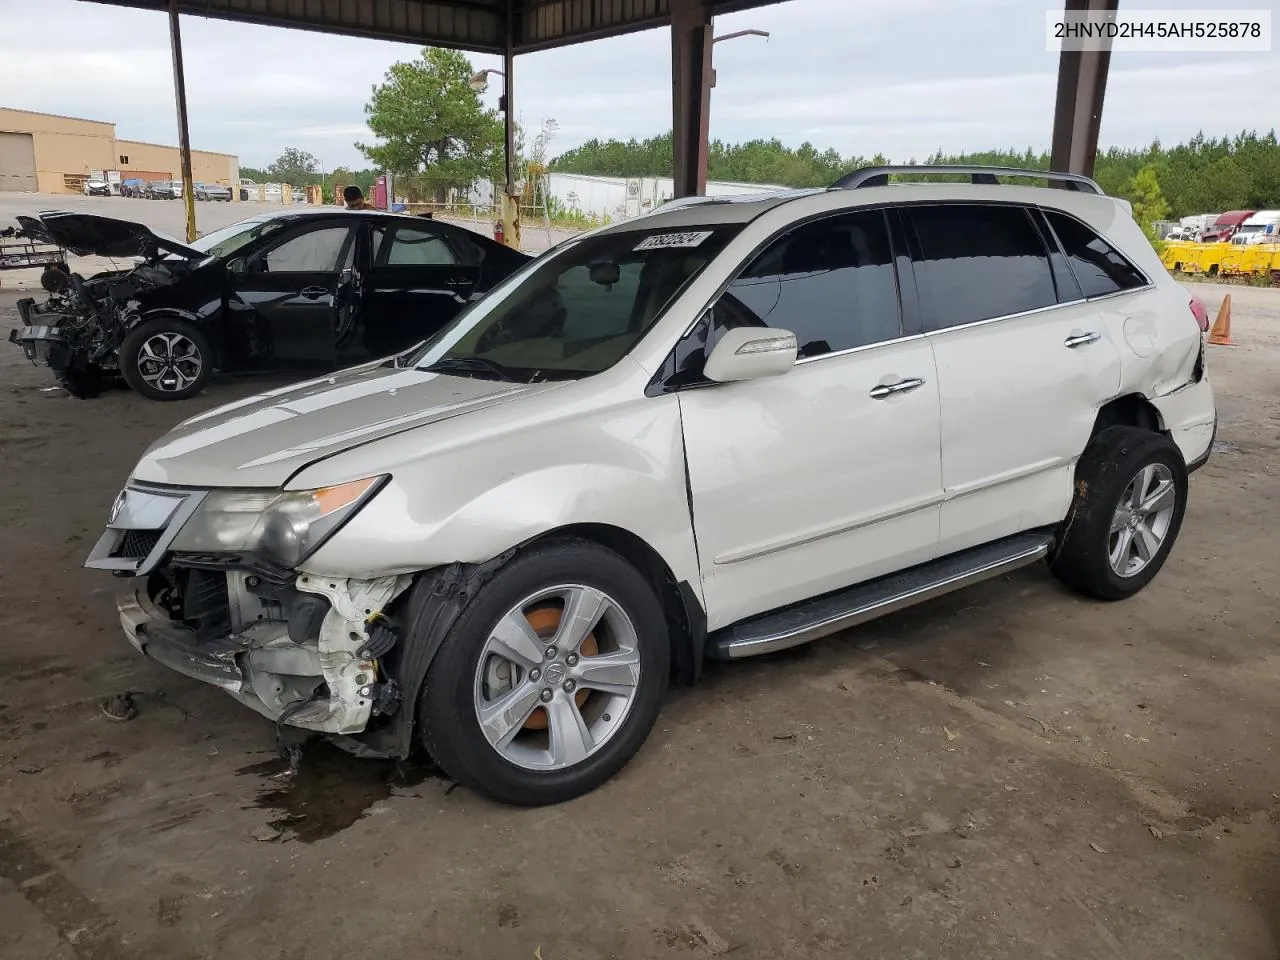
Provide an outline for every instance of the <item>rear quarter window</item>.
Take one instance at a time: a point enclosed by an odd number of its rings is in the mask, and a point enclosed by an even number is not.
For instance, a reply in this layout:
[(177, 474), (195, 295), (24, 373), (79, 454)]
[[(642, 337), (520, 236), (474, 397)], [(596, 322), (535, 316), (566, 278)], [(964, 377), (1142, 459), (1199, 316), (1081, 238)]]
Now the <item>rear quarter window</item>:
[(1046, 217), (1061, 246), (1085, 297), (1097, 297), (1146, 286), (1148, 279), (1110, 244), (1078, 219), (1056, 211), (1044, 210)]

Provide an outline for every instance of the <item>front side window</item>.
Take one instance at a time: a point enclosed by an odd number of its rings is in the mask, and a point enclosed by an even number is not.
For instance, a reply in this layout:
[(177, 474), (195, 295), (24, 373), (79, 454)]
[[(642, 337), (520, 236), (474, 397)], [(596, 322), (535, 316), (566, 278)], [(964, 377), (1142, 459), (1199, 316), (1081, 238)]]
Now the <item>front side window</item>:
[(308, 231), (283, 242), (266, 253), (262, 260), (265, 271), (272, 273), (320, 273), (337, 272), (339, 258), (349, 233), (349, 228), (345, 226), (333, 226)]
[(709, 264), (741, 227), (735, 224), (710, 227), (654, 228), (612, 232), (569, 241), (531, 262), (460, 314), (455, 321), (401, 362), (443, 373), (527, 382), (589, 376), (614, 366), (650, 330), (670, 302)]
[(1109, 244), (1084, 224), (1074, 218), (1055, 211), (1045, 210), (1045, 214), (1060, 242), (1085, 297), (1097, 297), (1147, 285), (1146, 278)]
[(896, 279), (885, 218), (880, 211), (868, 211), (828, 218), (800, 227), (771, 244), (730, 284), (717, 307), (718, 319), (732, 327), (751, 323), (795, 332), (800, 359), (890, 340), (902, 335)]
[(1038, 309), (1058, 303), (1047, 250), (1026, 209), (1008, 205), (942, 204), (905, 208), (918, 242), (915, 270), (925, 330), (938, 330)]

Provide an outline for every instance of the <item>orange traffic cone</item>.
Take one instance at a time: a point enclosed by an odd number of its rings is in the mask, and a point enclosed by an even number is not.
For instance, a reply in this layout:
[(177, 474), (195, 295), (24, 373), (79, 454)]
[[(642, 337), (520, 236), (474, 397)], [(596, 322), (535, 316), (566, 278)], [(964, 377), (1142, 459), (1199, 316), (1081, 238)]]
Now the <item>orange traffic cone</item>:
[(1216, 345), (1234, 345), (1230, 337), (1231, 315), (1231, 297), (1228, 293), (1224, 298), (1208, 338), (1208, 343)]

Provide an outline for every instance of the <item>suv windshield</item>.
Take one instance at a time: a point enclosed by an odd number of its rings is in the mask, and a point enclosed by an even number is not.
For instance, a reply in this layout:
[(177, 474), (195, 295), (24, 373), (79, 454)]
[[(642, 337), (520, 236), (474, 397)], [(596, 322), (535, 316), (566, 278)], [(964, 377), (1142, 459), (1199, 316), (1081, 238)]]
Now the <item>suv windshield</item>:
[(740, 229), (740, 225), (721, 225), (713, 227), (652, 228), (590, 236), (570, 241), (528, 264), (402, 361), (406, 365), (459, 375), (528, 382), (589, 376), (607, 370), (639, 342), (678, 293), (706, 267)]
[(285, 221), (281, 219), (257, 218), (239, 222), (204, 235), (187, 245), (194, 249), (221, 258), (227, 258), (252, 241), (280, 227)]

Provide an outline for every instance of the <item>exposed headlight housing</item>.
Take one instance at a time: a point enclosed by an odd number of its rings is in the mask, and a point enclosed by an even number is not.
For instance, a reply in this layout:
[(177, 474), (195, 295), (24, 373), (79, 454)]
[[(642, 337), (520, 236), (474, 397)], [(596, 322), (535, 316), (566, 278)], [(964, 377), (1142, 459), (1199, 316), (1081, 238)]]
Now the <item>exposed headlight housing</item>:
[(206, 496), (194, 514), (183, 526), (170, 547), (174, 550), (198, 553), (253, 553), (285, 568), (296, 568), (382, 487), (388, 476), (380, 475), (335, 486), (302, 491), (214, 490)]

